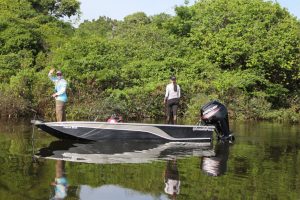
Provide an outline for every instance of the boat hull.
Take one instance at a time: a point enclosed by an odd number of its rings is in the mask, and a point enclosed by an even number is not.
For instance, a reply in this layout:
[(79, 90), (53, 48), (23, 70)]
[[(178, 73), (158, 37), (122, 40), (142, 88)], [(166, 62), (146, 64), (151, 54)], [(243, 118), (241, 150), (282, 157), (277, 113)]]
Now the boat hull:
[(35, 121), (34, 123), (37, 127), (50, 134), (58, 138), (63, 139), (76, 139), (98, 141), (98, 140), (125, 139), (146, 139), (176, 141), (212, 140), (214, 128), (214, 126), (199, 126), (177, 125), (151, 124), (127, 123), (115, 123), (115, 124), (104, 122), (47, 122)]

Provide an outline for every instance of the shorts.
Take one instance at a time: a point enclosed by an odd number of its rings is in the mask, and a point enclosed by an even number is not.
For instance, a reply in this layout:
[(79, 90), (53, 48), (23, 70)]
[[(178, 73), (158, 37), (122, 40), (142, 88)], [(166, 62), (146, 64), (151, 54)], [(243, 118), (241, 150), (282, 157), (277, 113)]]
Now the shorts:
[(167, 116), (170, 117), (171, 115), (176, 116), (177, 114), (177, 112), (179, 104), (179, 98), (173, 98), (175, 99), (171, 99), (167, 100)]

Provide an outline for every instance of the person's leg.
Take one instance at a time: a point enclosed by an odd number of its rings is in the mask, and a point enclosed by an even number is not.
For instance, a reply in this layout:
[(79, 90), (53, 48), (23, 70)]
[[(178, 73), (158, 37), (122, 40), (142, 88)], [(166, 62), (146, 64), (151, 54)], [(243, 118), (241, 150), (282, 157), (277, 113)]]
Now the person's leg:
[(170, 107), (169, 123), (170, 124), (174, 124), (173, 119), (173, 115), (172, 104)]
[(172, 107), (173, 117), (173, 124), (177, 124), (177, 114), (178, 104), (174, 103)]
[(56, 163), (56, 178), (60, 178), (64, 176), (65, 172), (65, 161), (61, 160), (57, 160)]
[(56, 104), (56, 118), (57, 122), (60, 122), (65, 121), (65, 103), (61, 101), (58, 101), (57, 99)]
[(63, 106), (62, 110), (63, 108), (63, 112), (62, 121), (66, 121), (66, 103), (64, 102)]
[(167, 102), (166, 108), (167, 107), (166, 115), (167, 115), (166, 123), (169, 124), (170, 124), (171, 118), (171, 113), (172, 111), (171, 106), (169, 100)]

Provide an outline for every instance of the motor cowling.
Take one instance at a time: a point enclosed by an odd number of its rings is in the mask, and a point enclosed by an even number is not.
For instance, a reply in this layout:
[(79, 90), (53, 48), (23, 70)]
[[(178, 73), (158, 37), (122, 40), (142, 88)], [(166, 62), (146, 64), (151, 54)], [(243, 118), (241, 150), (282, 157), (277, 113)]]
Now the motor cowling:
[(218, 135), (218, 137), (222, 138), (226, 138), (230, 136), (229, 123), (228, 116), (228, 112), (226, 107), (218, 101), (215, 100), (210, 102), (205, 105), (200, 109), (201, 117), (201, 123), (204, 125), (213, 125), (216, 127), (216, 131)]

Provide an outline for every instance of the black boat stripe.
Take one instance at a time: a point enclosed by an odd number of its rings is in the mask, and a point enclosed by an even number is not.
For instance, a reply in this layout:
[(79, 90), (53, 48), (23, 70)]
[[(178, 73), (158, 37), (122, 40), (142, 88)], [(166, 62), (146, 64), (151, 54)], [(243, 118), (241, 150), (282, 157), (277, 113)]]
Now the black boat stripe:
[[(80, 136), (86, 136), (93, 132), (95, 130), (99, 130), (103, 129), (108, 130), (106, 129), (113, 130), (122, 130), (138, 132), (140, 131), (149, 133), (157, 136), (163, 138), (170, 140), (183, 140), (181, 141), (188, 140), (209, 140), (212, 138), (175, 138), (168, 135), (167, 133), (151, 124), (141, 124), (121, 123), (115, 124), (103, 122), (49, 122), (47, 123), (43, 123), (46, 125), (59, 127), (63, 127), (67, 125), (74, 128), (95, 128), (88, 133), (84, 133), (84, 134)], [(203, 127), (207, 128), (207, 131), (212, 131), (214, 130), (209, 130), (209, 128), (215, 128), (212, 126), (186, 126), (176, 125), (172, 125), (170, 126), (189, 127)], [(78, 125), (70, 126), (75, 123), (78, 123)], [(155, 131), (156, 131), (162, 134), (161, 135), (154, 132)], [(127, 127), (125, 128), (119, 129), (121, 128), (119, 127)], [(147, 130), (148, 128), (153, 129), (151, 130)], [(140, 128), (138, 129), (134, 128), (136, 127)], [(80, 124), (85, 124), (86, 125), (82, 125)], [(165, 126), (169, 126), (167, 125), (162, 125)], [(142, 128), (146, 128), (146, 131), (145, 129)], [(97, 125), (99, 126), (94, 126)]]

